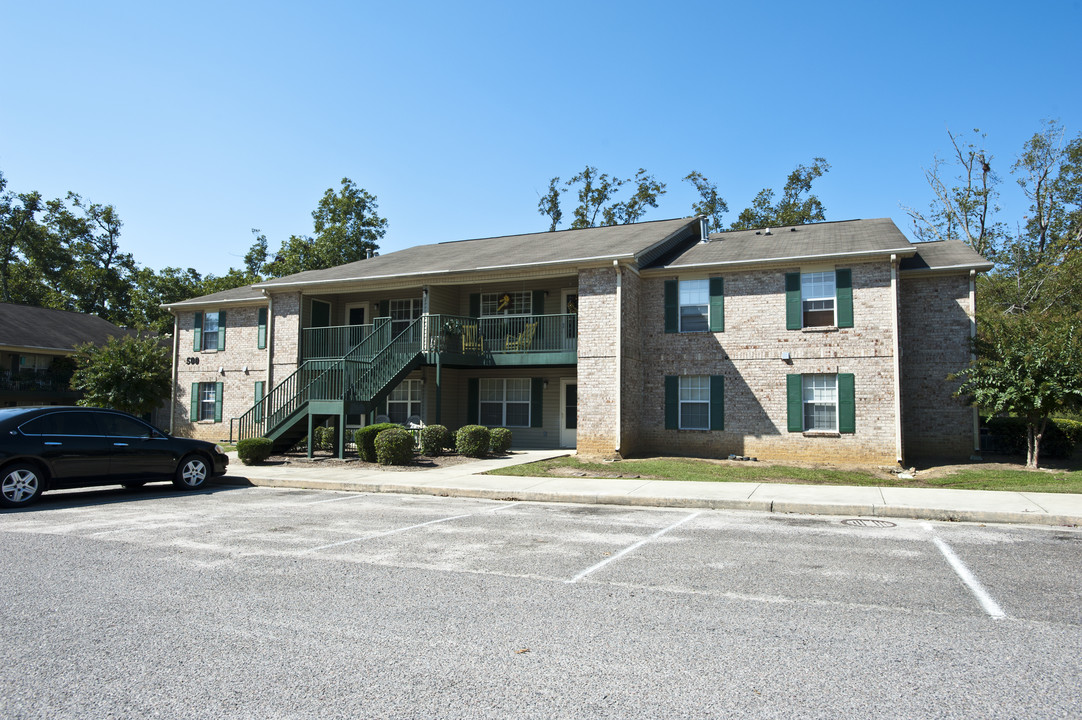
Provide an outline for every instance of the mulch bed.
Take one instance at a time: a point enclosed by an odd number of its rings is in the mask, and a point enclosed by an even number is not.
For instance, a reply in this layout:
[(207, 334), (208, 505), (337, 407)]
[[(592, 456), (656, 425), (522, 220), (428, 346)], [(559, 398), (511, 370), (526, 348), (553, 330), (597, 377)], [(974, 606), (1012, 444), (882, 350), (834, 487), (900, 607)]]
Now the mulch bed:
[(478, 459), (454, 454), (448, 454), (432, 457), (416, 454), (410, 465), (400, 466), (387, 466), (365, 462), (355, 455), (347, 454), (346, 458), (340, 459), (328, 451), (316, 451), (310, 460), (305, 452), (272, 455), (262, 465), (281, 466), (355, 468), (368, 470), (373, 469), (395, 471), (422, 471), (474, 462)]

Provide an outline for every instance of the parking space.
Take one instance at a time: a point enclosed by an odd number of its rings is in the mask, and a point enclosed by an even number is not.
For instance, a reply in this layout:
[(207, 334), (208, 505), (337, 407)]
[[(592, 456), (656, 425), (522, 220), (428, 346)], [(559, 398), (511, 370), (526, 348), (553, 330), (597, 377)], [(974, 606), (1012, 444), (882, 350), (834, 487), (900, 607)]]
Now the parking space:
[(36, 509), (3, 515), (2, 532), (71, 536), (91, 542), (130, 543), (212, 556), (215, 560), (280, 559), (303, 563), (349, 563), (532, 579), (562, 585), (607, 585), (653, 591), (713, 596), (748, 603), (816, 604), (844, 608), (888, 609), (995, 618), (987, 600), (1009, 618), (1082, 624), (1080, 581), (1082, 534), (1078, 530), (938, 524), (916, 521), (848, 525), (837, 518), (673, 509), (527, 503), (279, 489), (221, 487), (189, 495), (153, 486), (134, 492), (109, 489), (51, 494)]

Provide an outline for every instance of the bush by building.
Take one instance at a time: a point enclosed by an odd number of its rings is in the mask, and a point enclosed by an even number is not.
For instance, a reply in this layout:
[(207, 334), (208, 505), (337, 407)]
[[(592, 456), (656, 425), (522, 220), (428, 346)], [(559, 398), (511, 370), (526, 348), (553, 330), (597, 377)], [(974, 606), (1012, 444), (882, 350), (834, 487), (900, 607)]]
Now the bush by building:
[(374, 448), (377, 461), (380, 465), (406, 465), (413, 459), (414, 437), (410, 432), (399, 426), (395, 425), (378, 433), (374, 441)]
[(262, 463), (272, 454), (273, 444), (270, 439), (262, 437), (241, 440), (237, 443), (236, 450), (237, 448), (238, 457), (244, 465), (253, 465)]
[(451, 433), (445, 426), (437, 424), (425, 426), (421, 431), (421, 448), (424, 455), (432, 457), (440, 455), (446, 449), (453, 447), (453, 442)]
[(512, 443), (512, 432), (506, 428), (493, 428), (490, 432), (490, 448), (493, 453), (499, 455), (504, 455), (510, 450)]
[(363, 461), (372, 463), (377, 462), (375, 444), (375, 440), (377, 436), (381, 431), (393, 428), (402, 428), (398, 425), (393, 423), (379, 423), (360, 428), (354, 432), (354, 436), (358, 454)]
[(481, 458), (487, 456), (491, 442), (491, 434), (489, 428), (478, 425), (467, 425), (458, 429), (455, 435), (456, 447), (459, 454), (469, 457)]

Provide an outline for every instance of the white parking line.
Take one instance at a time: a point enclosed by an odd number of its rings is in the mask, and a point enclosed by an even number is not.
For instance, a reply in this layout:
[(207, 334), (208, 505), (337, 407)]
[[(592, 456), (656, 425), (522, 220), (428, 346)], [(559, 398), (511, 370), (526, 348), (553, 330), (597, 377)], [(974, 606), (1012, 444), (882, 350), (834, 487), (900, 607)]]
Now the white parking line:
[(646, 538), (637, 542), (587, 569), (581, 572), (573, 578), (564, 582), (566, 583), (575, 583), (609, 563), (625, 555), (662, 536), (670, 531), (702, 514), (702, 511), (697, 511), (685, 517), (669, 526), (658, 531)]
[(924, 527), (932, 534), (932, 540), (956, 573), (974, 595), (988, 615), (995, 619), (1005, 618), (1005, 613), (946, 542), (936, 536), (934, 530), (930, 524), (925, 523)]
[(366, 497), (366, 495), (362, 493), (350, 493), (348, 495), (310, 502), (300, 503), (298, 505), (303, 506), (307, 506), (311, 505), (357, 499)]
[[(337, 542), (320, 546), (303, 551), (303, 553), (310, 553), (330, 548), (396, 534), (423, 527), (473, 516), (482, 513), (471, 513), (461, 515), (433, 520), (410, 526), (366, 535)], [(485, 513), (492, 513), (504, 509), (509, 506), (501, 506), (485, 511)]]

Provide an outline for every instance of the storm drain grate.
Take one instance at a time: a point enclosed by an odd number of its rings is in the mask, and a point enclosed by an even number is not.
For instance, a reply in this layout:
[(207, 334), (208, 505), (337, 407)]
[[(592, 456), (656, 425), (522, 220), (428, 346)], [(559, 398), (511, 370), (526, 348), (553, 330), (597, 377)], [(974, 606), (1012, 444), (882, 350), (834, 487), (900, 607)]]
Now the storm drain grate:
[(858, 519), (847, 519), (842, 521), (842, 524), (849, 526), (856, 527), (887, 528), (896, 527), (895, 523), (889, 521), (873, 519), (856, 518)]

